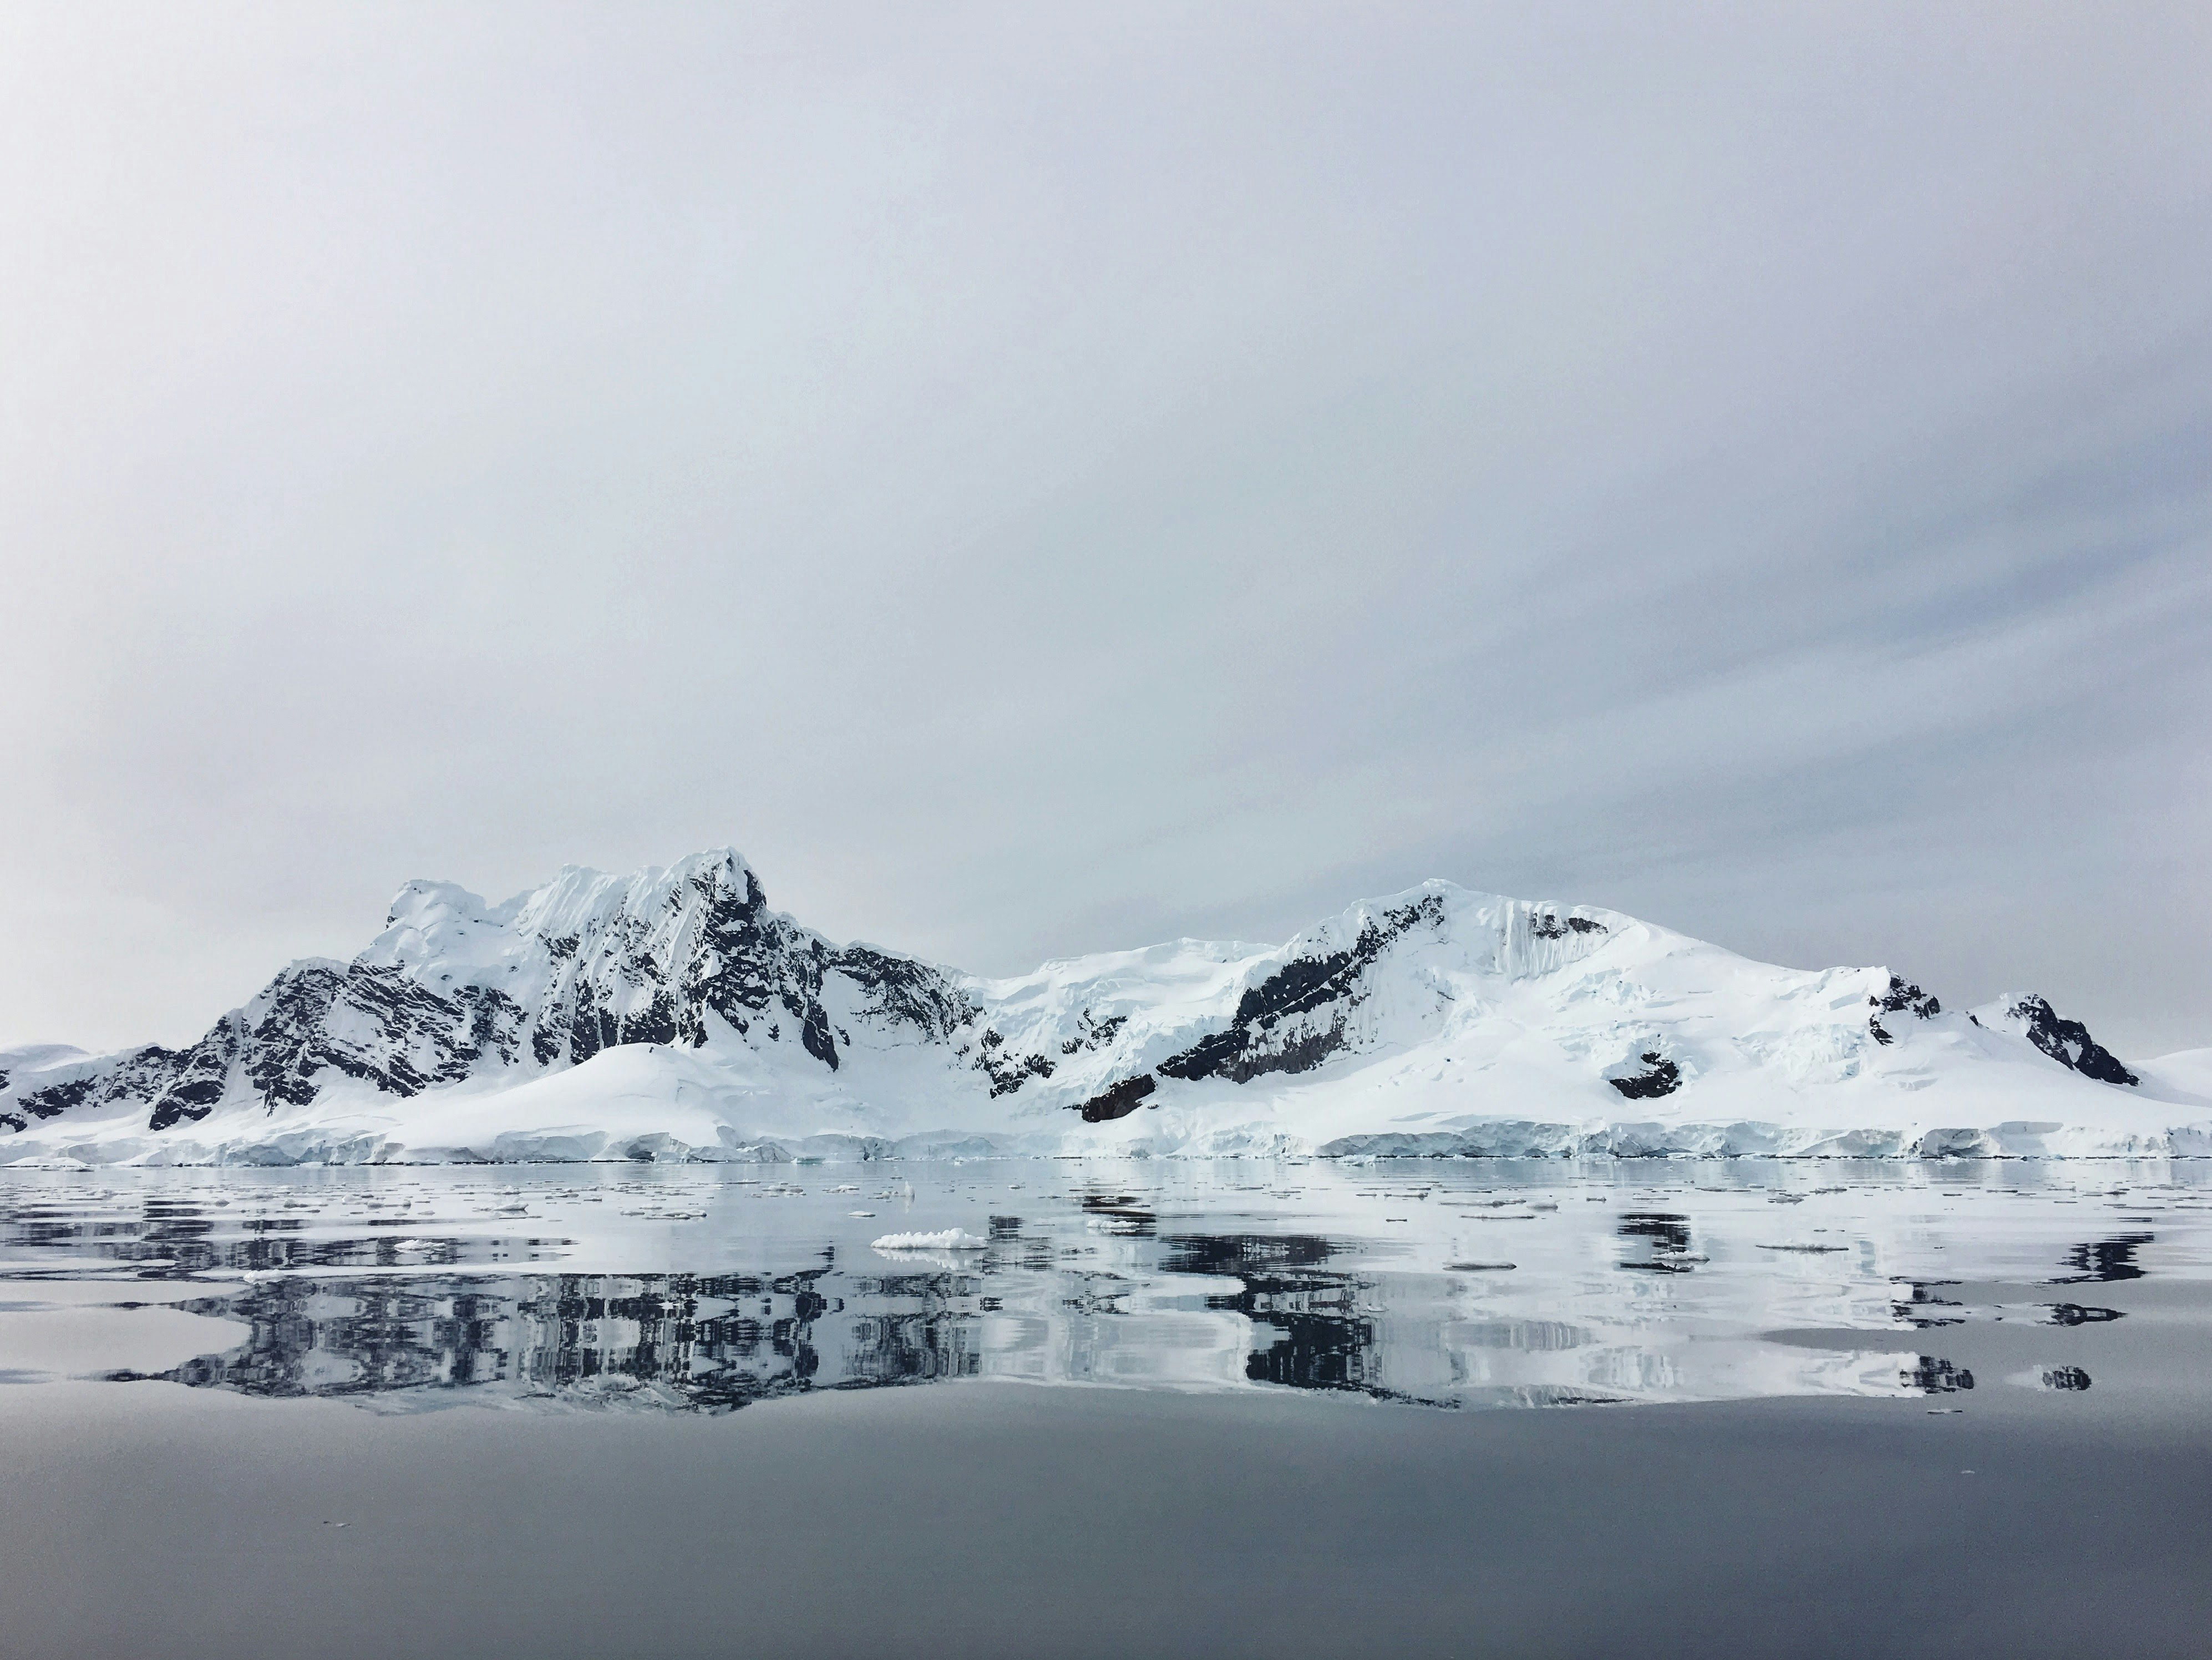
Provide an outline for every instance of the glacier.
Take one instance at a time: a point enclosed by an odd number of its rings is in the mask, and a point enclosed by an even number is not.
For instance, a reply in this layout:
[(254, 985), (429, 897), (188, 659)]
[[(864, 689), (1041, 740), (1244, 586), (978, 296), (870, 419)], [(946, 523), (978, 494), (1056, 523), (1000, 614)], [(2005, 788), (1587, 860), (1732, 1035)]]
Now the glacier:
[(1440, 881), (1354, 904), (1279, 947), (1190, 939), (1048, 963), (1025, 976), (984, 979), (867, 943), (836, 944), (769, 907), (757, 874), (726, 848), (624, 877), (576, 867), (497, 905), (447, 882), (408, 883), (373, 941), (351, 961), (299, 960), (187, 1048), (149, 1044), (95, 1057), (59, 1044), (0, 1051), (0, 1164), (255, 1164), (651, 1160), (755, 1162), (1009, 1156), (1474, 1156), (2119, 1157), (2212, 1155), (2212, 1049), (2130, 1062), (2032, 993), (1960, 1011), (1885, 966), (1798, 970), (1761, 963), (1604, 908), (1510, 899)]

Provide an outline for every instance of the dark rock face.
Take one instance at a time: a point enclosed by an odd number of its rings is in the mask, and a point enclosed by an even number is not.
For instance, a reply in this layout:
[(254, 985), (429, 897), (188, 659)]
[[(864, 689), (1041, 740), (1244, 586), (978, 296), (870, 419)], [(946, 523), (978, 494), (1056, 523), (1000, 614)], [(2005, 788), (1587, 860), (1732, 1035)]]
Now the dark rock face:
[(90, 1099), (100, 1098), (98, 1094), (100, 1080), (95, 1078), (84, 1078), (50, 1085), (23, 1096), (17, 1104), (33, 1117), (43, 1120), (55, 1116)]
[(878, 1026), (906, 1027), (927, 1040), (946, 1041), (975, 1011), (945, 976), (929, 965), (858, 945), (841, 950), (768, 909), (765, 896), (751, 871), (732, 862), (693, 873), (685, 892), (672, 892), (664, 903), (672, 915), (690, 907), (697, 928), (688, 950), (673, 955), (656, 925), (668, 919), (619, 914), (593, 938), (556, 942), (562, 967), (540, 1020), (539, 1036), (552, 1032), (555, 1042), (534, 1046), (557, 1057), (564, 1026), (568, 1058), (580, 1061), (608, 1047), (636, 1043), (704, 1044), (709, 1012), (744, 1036), (767, 1017), (770, 1041), (780, 1041), (785, 1016), (796, 1026), (805, 1051), (834, 1071), (839, 1065), (838, 1036), (823, 1000), (827, 989)]
[(1127, 1016), (1113, 1016), (1102, 1020), (1096, 1018), (1091, 1010), (1086, 1008), (1079, 1015), (1077, 1034), (1061, 1043), (1060, 1052), (1065, 1056), (1109, 1045), (1127, 1021)]
[(496, 989), (466, 985), (444, 997), (394, 969), (356, 964), (305, 965), (284, 971), (263, 995), (267, 1009), (235, 1048), (254, 1094), (268, 1104), (306, 1104), (319, 1093), (318, 1078), (327, 1067), (400, 1098), (465, 1079), (484, 1056), (511, 1066), (521, 1050), (524, 1010)]
[(204, 1116), (222, 1090), (219, 1079), (235, 1052), (241, 1021), (235, 1012), (191, 1048), (178, 1052), (153, 1044), (101, 1061), (88, 1061), (68, 1069), (72, 1075), (20, 1098), (15, 1105), (32, 1120), (51, 1119), (77, 1108), (105, 1106), (120, 1101), (147, 1102), (161, 1127)]
[(1894, 1042), (1894, 1035), (1884, 1027), (1880, 1018), (1884, 1013), (1910, 1013), (1924, 1020), (1941, 1012), (1940, 1000), (1893, 973), (1886, 994), (1867, 1000), (1874, 1010), (1869, 1018), (1869, 1031), (1879, 1043), (1887, 1045)]
[(179, 1052), (152, 1045), (95, 1067), (88, 1075), (49, 1087), (21, 1104), (36, 1116), (49, 1116), (72, 1107), (137, 1099), (149, 1104), (148, 1128), (157, 1132), (201, 1119), (237, 1086), (269, 1107), (305, 1104), (316, 1098), (329, 1072), (366, 1081), (385, 1093), (403, 1097), (465, 1079), (487, 1055), (511, 1066), (519, 1054), (523, 1012), (513, 1000), (493, 989), (467, 986), (444, 998), (391, 968), (312, 962), (286, 970), (246, 1011), (234, 1011), (196, 1043)]
[(1880, 999), (1872, 1000), (1881, 1011), (1892, 1013), (1908, 1011), (1923, 1018), (1930, 1018), (1941, 1012), (1940, 1000), (1925, 993), (1916, 984), (1909, 983), (1893, 973), (1887, 993)]
[(2008, 1011), (2011, 1017), (2026, 1022), (2026, 1036), (2042, 1053), (2088, 1078), (2111, 1085), (2133, 1086), (2141, 1081), (2115, 1055), (2095, 1042), (2082, 1022), (2060, 1018), (2047, 1000), (2039, 996), (2028, 996)]
[[(269, 1110), (308, 1104), (337, 1076), (404, 1098), (488, 1069), (581, 1061), (617, 1044), (704, 1044), (712, 1014), (744, 1036), (757, 1025), (775, 1043), (787, 1021), (807, 1054), (834, 1071), (849, 1039), (837, 1018), (948, 1044), (979, 1012), (946, 976), (927, 964), (858, 945), (840, 949), (772, 911), (753, 873), (734, 858), (702, 863), (647, 915), (623, 904), (599, 911), (579, 928), (521, 942), (543, 967), (526, 1000), (490, 984), (459, 983), (383, 962), (306, 962), (283, 970), (247, 1008), (229, 1013), (193, 1046), (177, 1051), (154, 1045), (64, 1070), (58, 1080), (19, 1098), (0, 1120), (12, 1128), (82, 1108), (143, 1102), (151, 1131), (199, 1121), (224, 1099), (257, 1101)], [(993, 1075), (994, 1093), (1053, 1070), (1042, 1056), (1014, 1061), (988, 1053), (975, 1063)]]
[[(1170, 1078), (1189, 1080), (1214, 1077), (1241, 1083), (1267, 1073), (1308, 1072), (1347, 1045), (1346, 1015), (1367, 1000), (1364, 972), (1389, 946), (1419, 927), (1438, 927), (1444, 918), (1443, 901), (1432, 894), (1369, 921), (1349, 948), (1293, 959), (1243, 993), (1230, 1026), (1158, 1064), (1158, 1072)], [(1310, 1018), (1329, 1009), (1333, 1015), (1325, 1027)]]
[(826, 1017), (817, 1003), (807, 1010), (801, 1030), (802, 1044), (807, 1052), (835, 1071), (839, 1064), (835, 1041), (830, 1031)]
[(152, 1107), (149, 1127), (156, 1130), (204, 1117), (222, 1098), (231, 1070), (243, 1049), (242, 1019), (229, 1017), (196, 1044), (172, 1058), (169, 1075)]
[(1668, 1095), (1679, 1088), (1681, 1082), (1679, 1066), (1657, 1051), (1644, 1051), (1640, 1057), (1645, 1069), (1632, 1075), (1607, 1079), (1607, 1082), (1624, 1097), (1632, 1099), (1655, 1098)]
[(1007, 1049), (1003, 1036), (994, 1029), (986, 1029), (979, 1039), (974, 1066), (989, 1079), (989, 1093), (994, 1098), (1018, 1091), (1030, 1077), (1049, 1078), (1056, 1068), (1051, 1061), (1042, 1055), (1018, 1055)]
[(1157, 1088), (1157, 1081), (1151, 1074), (1142, 1074), (1115, 1084), (1100, 1094), (1084, 1102), (1078, 1110), (1085, 1122), (1095, 1123), (1114, 1121), (1133, 1113)]
[(850, 946), (828, 958), (825, 971), (842, 977), (867, 994), (862, 1014), (886, 1025), (905, 1025), (921, 1036), (937, 1041), (949, 1041), (956, 1031), (975, 1018), (977, 1010), (939, 971), (915, 960), (884, 953), (865, 946)]
[[(765, 1018), (772, 1041), (780, 1041), (784, 1017), (796, 1027), (805, 1051), (835, 1070), (838, 1041), (823, 996), (829, 991), (878, 1025), (907, 1027), (927, 1040), (945, 1040), (975, 1012), (945, 975), (927, 964), (857, 945), (840, 950), (768, 908), (765, 896), (752, 872), (732, 860), (692, 873), (686, 888), (666, 895), (660, 916), (618, 912), (588, 933), (546, 941), (556, 969), (532, 1041), (537, 1058), (581, 1061), (617, 1043), (680, 1043), (696, 1048), (708, 1041), (707, 1015), (716, 1015), (743, 1037)], [(668, 926), (689, 910), (691, 927), (670, 939)]]
[(1608, 931), (1605, 926), (1591, 919), (1575, 916), (1561, 917), (1554, 914), (1542, 913), (1532, 918), (1532, 931), (1538, 938), (1558, 939), (1565, 937), (1571, 933), (1580, 934), (1605, 933)]
[[(769, 1042), (781, 1041), (785, 1017), (795, 1026), (805, 1051), (832, 1070), (838, 1068), (840, 1035), (823, 1001), (826, 991), (878, 1026), (908, 1028), (924, 1039), (945, 1041), (975, 1012), (945, 975), (929, 965), (858, 945), (841, 950), (769, 909), (753, 873), (732, 862), (693, 873), (686, 891), (673, 892), (664, 901), (668, 917), (617, 915), (591, 937), (550, 942), (561, 969), (540, 1017), (532, 1050), (544, 1059), (561, 1056), (578, 1061), (619, 1043), (705, 1043), (710, 1013), (744, 1037), (765, 1018)], [(696, 926), (687, 950), (673, 951), (662, 926), (689, 907)]]

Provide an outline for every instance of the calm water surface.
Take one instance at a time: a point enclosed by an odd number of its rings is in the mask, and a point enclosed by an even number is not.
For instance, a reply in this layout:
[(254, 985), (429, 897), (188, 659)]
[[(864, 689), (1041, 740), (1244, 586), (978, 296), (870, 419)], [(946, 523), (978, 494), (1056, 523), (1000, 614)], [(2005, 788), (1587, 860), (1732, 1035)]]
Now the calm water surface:
[[(1741, 1162), (1570, 1164), (1542, 1161), (1023, 1163), (0, 1172), (0, 1378), (26, 1388), (64, 1378), (164, 1382), (259, 1397), (330, 1396), (403, 1410), (470, 1402), (706, 1412), (831, 1391), (989, 1378), (1174, 1390), (1332, 1391), (1437, 1408), (1727, 1401), (1778, 1395), (1945, 1396), (2009, 1388), (2071, 1393), (2167, 1386), (2126, 1341), (2109, 1287), (2134, 1280), (2182, 1287), (2212, 1280), (2212, 1169), (2175, 1164)], [(2000, 1361), (1973, 1364), (1962, 1341), (2009, 1326)], [(958, 1232), (957, 1248), (890, 1248), (888, 1235)]]
[[(437, 1657), (881, 1657), (1802, 1656), (2203, 1657), (2212, 1640), (2212, 1169), (2195, 1164), (1049, 1162), (927, 1164), (0, 1172), (0, 1651), (13, 1659)], [(957, 1248), (907, 1249), (879, 1241), (954, 1233)]]

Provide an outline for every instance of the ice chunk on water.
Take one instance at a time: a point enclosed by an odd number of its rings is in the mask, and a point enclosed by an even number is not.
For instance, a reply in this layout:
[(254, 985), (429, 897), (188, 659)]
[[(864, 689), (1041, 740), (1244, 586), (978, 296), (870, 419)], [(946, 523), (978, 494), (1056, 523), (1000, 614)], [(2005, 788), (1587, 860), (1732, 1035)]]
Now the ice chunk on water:
[(957, 1227), (938, 1231), (920, 1231), (892, 1233), (879, 1237), (872, 1242), (872, 1248), (878, 1250), (981, 1250), (988, 1248), (988, 1241)]

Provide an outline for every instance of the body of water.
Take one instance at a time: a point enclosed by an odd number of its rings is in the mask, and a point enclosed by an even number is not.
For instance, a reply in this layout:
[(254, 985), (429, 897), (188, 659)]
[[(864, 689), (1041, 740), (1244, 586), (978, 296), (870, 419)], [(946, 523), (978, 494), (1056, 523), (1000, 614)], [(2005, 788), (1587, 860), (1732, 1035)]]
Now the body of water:
[[(1960, 1640), (2079, 1644), (2081, 1623), (2034, 1610), (2050, 1579), (1966, 1575), (2005, 1536), (2021, 1564), (2069, 1554), (2080, 1599), (2134, 1586), (2093, 1628), (2142, 1652), (2212, 1652), (2203, 1607), (2212, 1363), (2212, 1167), (2172, 1163), (1151, 1161), (0, 1172), (0, 1471), (11, 1483), (1, 1547), (45, 1569), (7, 1594), (21, 1653), (123, 1652), (156, 1636), (179, 1652), (272, 1652), (267, 1564), (297, 1557), (318, 1597), (359, 1600), (394, 1573), (453, 1618), (484, 1619), (497, 1584), (533, 1584), (530, 1652), (624, 1651), (574, 1601), (610, 1560), (659, 1586), (654, 1652), (730, 1652), (710, 1618), (720, 1579), (659, 1580), (706, 1535), (796, 1572), (795, 1539), (898, 1576), (937, 1565), (884, 1629), (836, 1602), (746, 1627), (780, 1652), (919, 1651), (948, 1638), (979, 1652), (1592, 1652), (1631, 1638), (1662, 1653), (1723, 1641), (1808, 1654), (1922, 1632), (1889, 1603), (1900, 1550), (1974, 1614)], [(414, 1557), (458, 1505), (486, 1581)], [(1395, 1602), (1328, 1587), (1326, 1560), (1377, 1553)], [(1056, 1601), (1029, 1624), (979, 1602), (1050, 1589)], [(332, 1651), (448, 1652), (422, 1633)], [(1547, 1624), (1536, 1589), (1548, 1583), (1577, 1606)], [(1356, 1632), (1333, 1623), (1346, 1594), (1368, 1611)], [(426, 1496), (468, 1468), (476, 1498)], [(1146, 1590), (1138, 1602), (1104, 1597), (1099, 1576)], [(1791, 1502), (1844, 1492), (1832, 1516)], [(1048, 1539), (1060, 1554), (1007, 1580)]]

